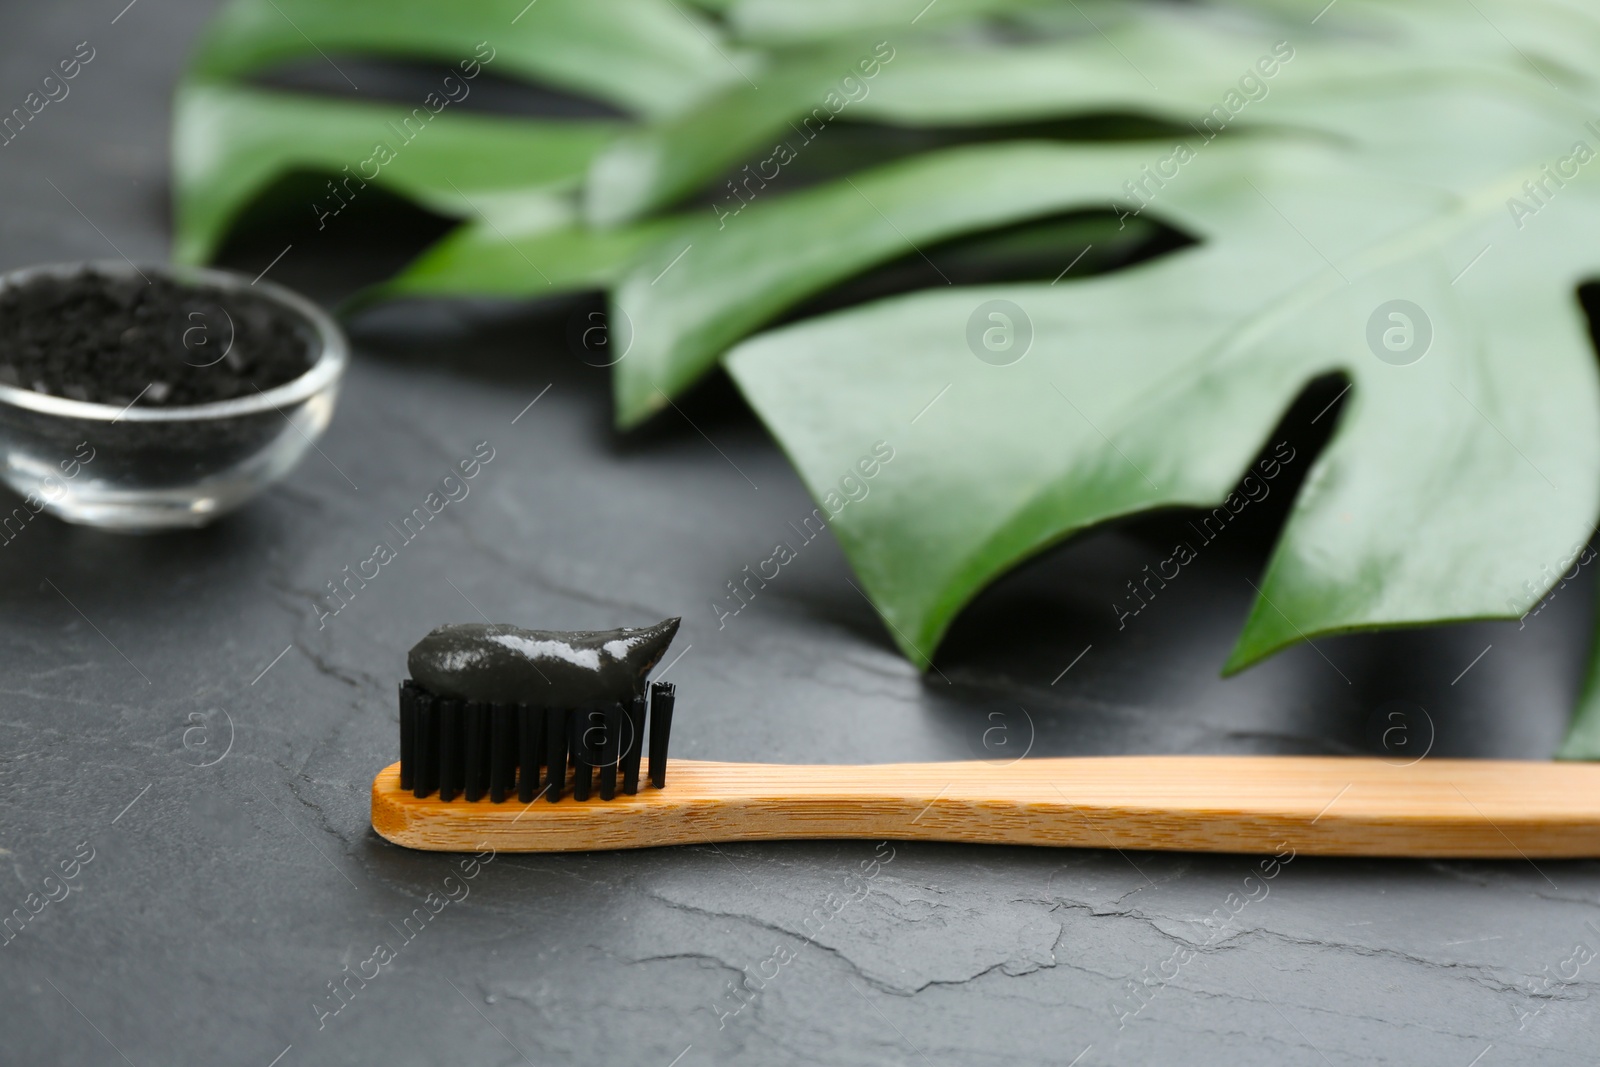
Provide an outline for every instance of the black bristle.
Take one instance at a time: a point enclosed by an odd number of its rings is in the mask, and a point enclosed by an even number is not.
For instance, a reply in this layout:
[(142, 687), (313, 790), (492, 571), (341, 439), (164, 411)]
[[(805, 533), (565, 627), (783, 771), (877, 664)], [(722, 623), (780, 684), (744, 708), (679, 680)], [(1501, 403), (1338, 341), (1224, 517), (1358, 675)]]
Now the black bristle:
[(421, 798), (432, 794), (437, 787), (439, 731), (437, 702), (431, 694), (419, 691), (417, 698), (415, 747), (416, 763), (413, 787), (414, 796)]
[(504, 704), (491, 704), (490, 708), (489, 755), (489, 798), (492, 803), (502, 803), (512, 786), (516, 762), (516, 722), (515, 707)]
[(595, 717), (598, 713), (589, 708), (573, 712), (573, 723), (569, 728), (573, 757), (573, 797), (575, 801), (588, 801), (591, 790), (595, 757), (595, 732), (597, 728)]
[(663, 788), (665, 783), (667, 755), (675, 697), (675, 686), (671, 683), (655, 682), (651, 689), (649, 760), (649, 778), (655, 789)]
[(609, 801), (615, 798), (616, 784), (623, 730), (622, 725), (624, 717), (622, 708), (619, 703), (604, 711), (604, 731), (603, 745), (597, 763), (597, 770), (599, 777), (599, 796), (602, 801)]
[(400, 759), (399, 788), (408, 791), (414, 789), (414, 774), (416, 763), (415, 742), (416, 720), (416, 688), (409, 679), (400, 684), (399, 696)]
[(521, 803), (527, 804), (533, 802), (539, 787), (542, 743), (544, 739), (544, 718), (541, 709), (525, 704), (517, 704), (516, 709), (518, 720), (518, 798)]
[(505, 705), (505, 713), (507, 718), (506, 743), (502, 752), (500, 765), (505, 784), (505, 794), (508, 798), (516, 794), (516, 777), (519, 760), (520, 728), (520, 718), (517, 705), (513, 703)]
[(489, 787), (492, 777), (492, 729), (493, 725), (492, 706), (486, 702), (481, 704), (484, 741), (481, 750), (478, 771), (482, 785), (480, 798), (488, 795)]
[(541, 797), (556, 803), (566, 789), (568, 765), (573, 799), (612, 801), (618, 794), (637, 795), (646, 751), (649, 759), (648, 779), (655, 788), (664, 788), (675, 691), (671, 683), (653, 683), (648, 692), (605, 708), (549, 709), (525, 703), (496, 704), (439, 697), (408, 679), (400, 685), (398, 702), (401, 734), (400, 788), (420, 798), (437, 793), (441, 801), (488, 799), (499, 804), (515, 793), (523, 804)]
[(642, 694), (632, 698), (627, 708), (625, 726), (625, 747), (620, 761), (623, 779), (623, 792), (628, 795), (637, 795), (646, 713), (646, 700)]
[(464, 795), (466, 802), (476, 802), (483, 797), (487, 788), (487, 773), (489, 749), (488, 705), (480, 702), (470, 701), (465, 704)]
[(544, 794), (546, 800), (552, 803), (559, 801), (565, 786), (568, 753), (569, 747), (567, 726), (569, 718), (569, 710), (556, 708), (546, 711), (546, 742), (545, 751), (547, 767)]
[(461, 701), (453, 699), (438, 699), (436, 703), (439, 722), (439, 735), (437, 767), (437, 785), (440, 799), (447, 802), (453, 800), (460, 793), (462, 785), (463, 717)]

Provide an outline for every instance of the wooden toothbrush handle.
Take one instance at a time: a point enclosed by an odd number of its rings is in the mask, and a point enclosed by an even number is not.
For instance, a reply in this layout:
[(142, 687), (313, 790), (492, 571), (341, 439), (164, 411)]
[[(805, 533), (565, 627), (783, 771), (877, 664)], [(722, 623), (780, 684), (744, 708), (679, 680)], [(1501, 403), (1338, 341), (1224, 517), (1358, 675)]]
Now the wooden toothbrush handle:
[(1401, 766), (1376, 758), (1272, 756), (1137, 756), (1023, 760), (1003, 765), (984, 762), (808, 766), (669, 761), (666, 787), (604, 802), (471, 803), (414, 797), (398, 789), (398, 763), (382, 771), (373, 784), (373, 826), (382, 836), (404, 846), (429, 850), (574, 851), (752, 840), (854, 838), (1221, 852), (1429, 857), (1523, 858), (1600, 857), (1600, 764), (1432, 759)]

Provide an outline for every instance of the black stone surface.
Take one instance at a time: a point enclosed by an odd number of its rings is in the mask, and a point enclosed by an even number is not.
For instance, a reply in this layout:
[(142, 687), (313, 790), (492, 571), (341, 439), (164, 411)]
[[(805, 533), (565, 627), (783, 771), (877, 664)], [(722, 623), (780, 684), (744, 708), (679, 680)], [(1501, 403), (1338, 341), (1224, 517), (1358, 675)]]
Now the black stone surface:
[[(367, 792), (374, 771), (395, 759), (393, 692), (408, 647), (434, 623), (497, 618), (540, 627), (601, 628), (682, 613), (674, 752), (689, 757), (806, 762), (1131, 752), (1344, 752), (1373, 750), (1401, 707), (1408, 743), (1446, 755), (1546, 757), (1558, 741), (1588, 635), (1591, 592), (1580, 579), (1530, 620), (1318, 641), (1228, 681), (1217, 677), (1289, 491), (1286, 485), (1119, 630), (1109, 604), (1165, 550), (1160, 521), (1099, 533), (1056, 551), (997, 586), (962, 618), (935, 671), (920, 677), (894, 652), (830, 538), (820, 538), (721, 630), (709, 602), (812, 505), (772, 442), (726, 388), (713, 386), (636, 438), (611, 435), (605, 374), (566, 353), (561, 317), (440, 304), (389, 311), (365, 321), (338, 415), (320, 450), (265, 498), (207, 531), (150, 538), (116, 537), (40, 519), (0, 550), (0, 912), (10, 912), (90, 848), (68, 891), (0, 946), (0, 1062), (20, 1064), (820, 1064), (1592, 1064), (1600, 1047), (1593, 964), (1578, 966), (1575, 945), (1600, 950), (1600, 867), (1595, 864), (1297, 860), (1215, 931), (1201, 923), (1241, 890), (1255, 858), (847, 842), (680, 848), (621, 854), (497, 857), (485, 864), (392, 848), (369, 830)], [(0, 156), (0, 266), (113, 255), (164, 257), (168, 93), (207, 4), (114, 0), (9, 9), (0, 36), (0, 111), (17, 105), (52, 63), (88, 38), (98, 57)], [(280, 224), (229, 248), (229, 261), (253, 274), (291, 243), (270, 276), (327, 300), (392, 266), (408, 245), (378, 246), (355, 219), (322, 235)], [(497, 453), (474, 482), (336, 615), (319, 598), (482, 440)], [(327, 984), (379, 968), (335, 1015)], [(382, 228), (414, 243), (423, 221)]]

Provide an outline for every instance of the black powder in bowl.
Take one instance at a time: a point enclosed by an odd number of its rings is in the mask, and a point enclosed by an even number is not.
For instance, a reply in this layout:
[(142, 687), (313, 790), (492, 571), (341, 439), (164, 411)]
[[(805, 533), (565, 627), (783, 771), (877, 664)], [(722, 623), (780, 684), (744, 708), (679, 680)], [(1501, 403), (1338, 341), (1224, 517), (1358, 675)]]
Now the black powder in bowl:
[(0, 382), (43, 394), (109, 405), (166, 408), (204, 404), (253, 395), (294, 380), (312, 367), (317, 341), (307, 324), (264, 297), (202, 283), (187, 286), (161, 275), (121, 277), (89, 269), (66, 276), (41, 275), (0, 291)]

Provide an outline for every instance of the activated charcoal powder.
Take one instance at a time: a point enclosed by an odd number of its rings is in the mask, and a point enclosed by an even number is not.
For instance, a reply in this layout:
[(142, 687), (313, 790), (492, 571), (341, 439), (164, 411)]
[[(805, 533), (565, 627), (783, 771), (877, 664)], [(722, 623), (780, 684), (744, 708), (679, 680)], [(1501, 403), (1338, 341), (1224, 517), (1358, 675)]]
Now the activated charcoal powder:
[(205, 284), (185, 285), (160, 276), (123, 278), (88, 269), (70, 276), (39, 276), (0, 291), (0, 381), (12, 386), (64, 398), (119, 406), (168, 407), (204, 404), (257, 394), (300, 377), (313, 365), (315, 338), (306, 324), (261, 296)]

